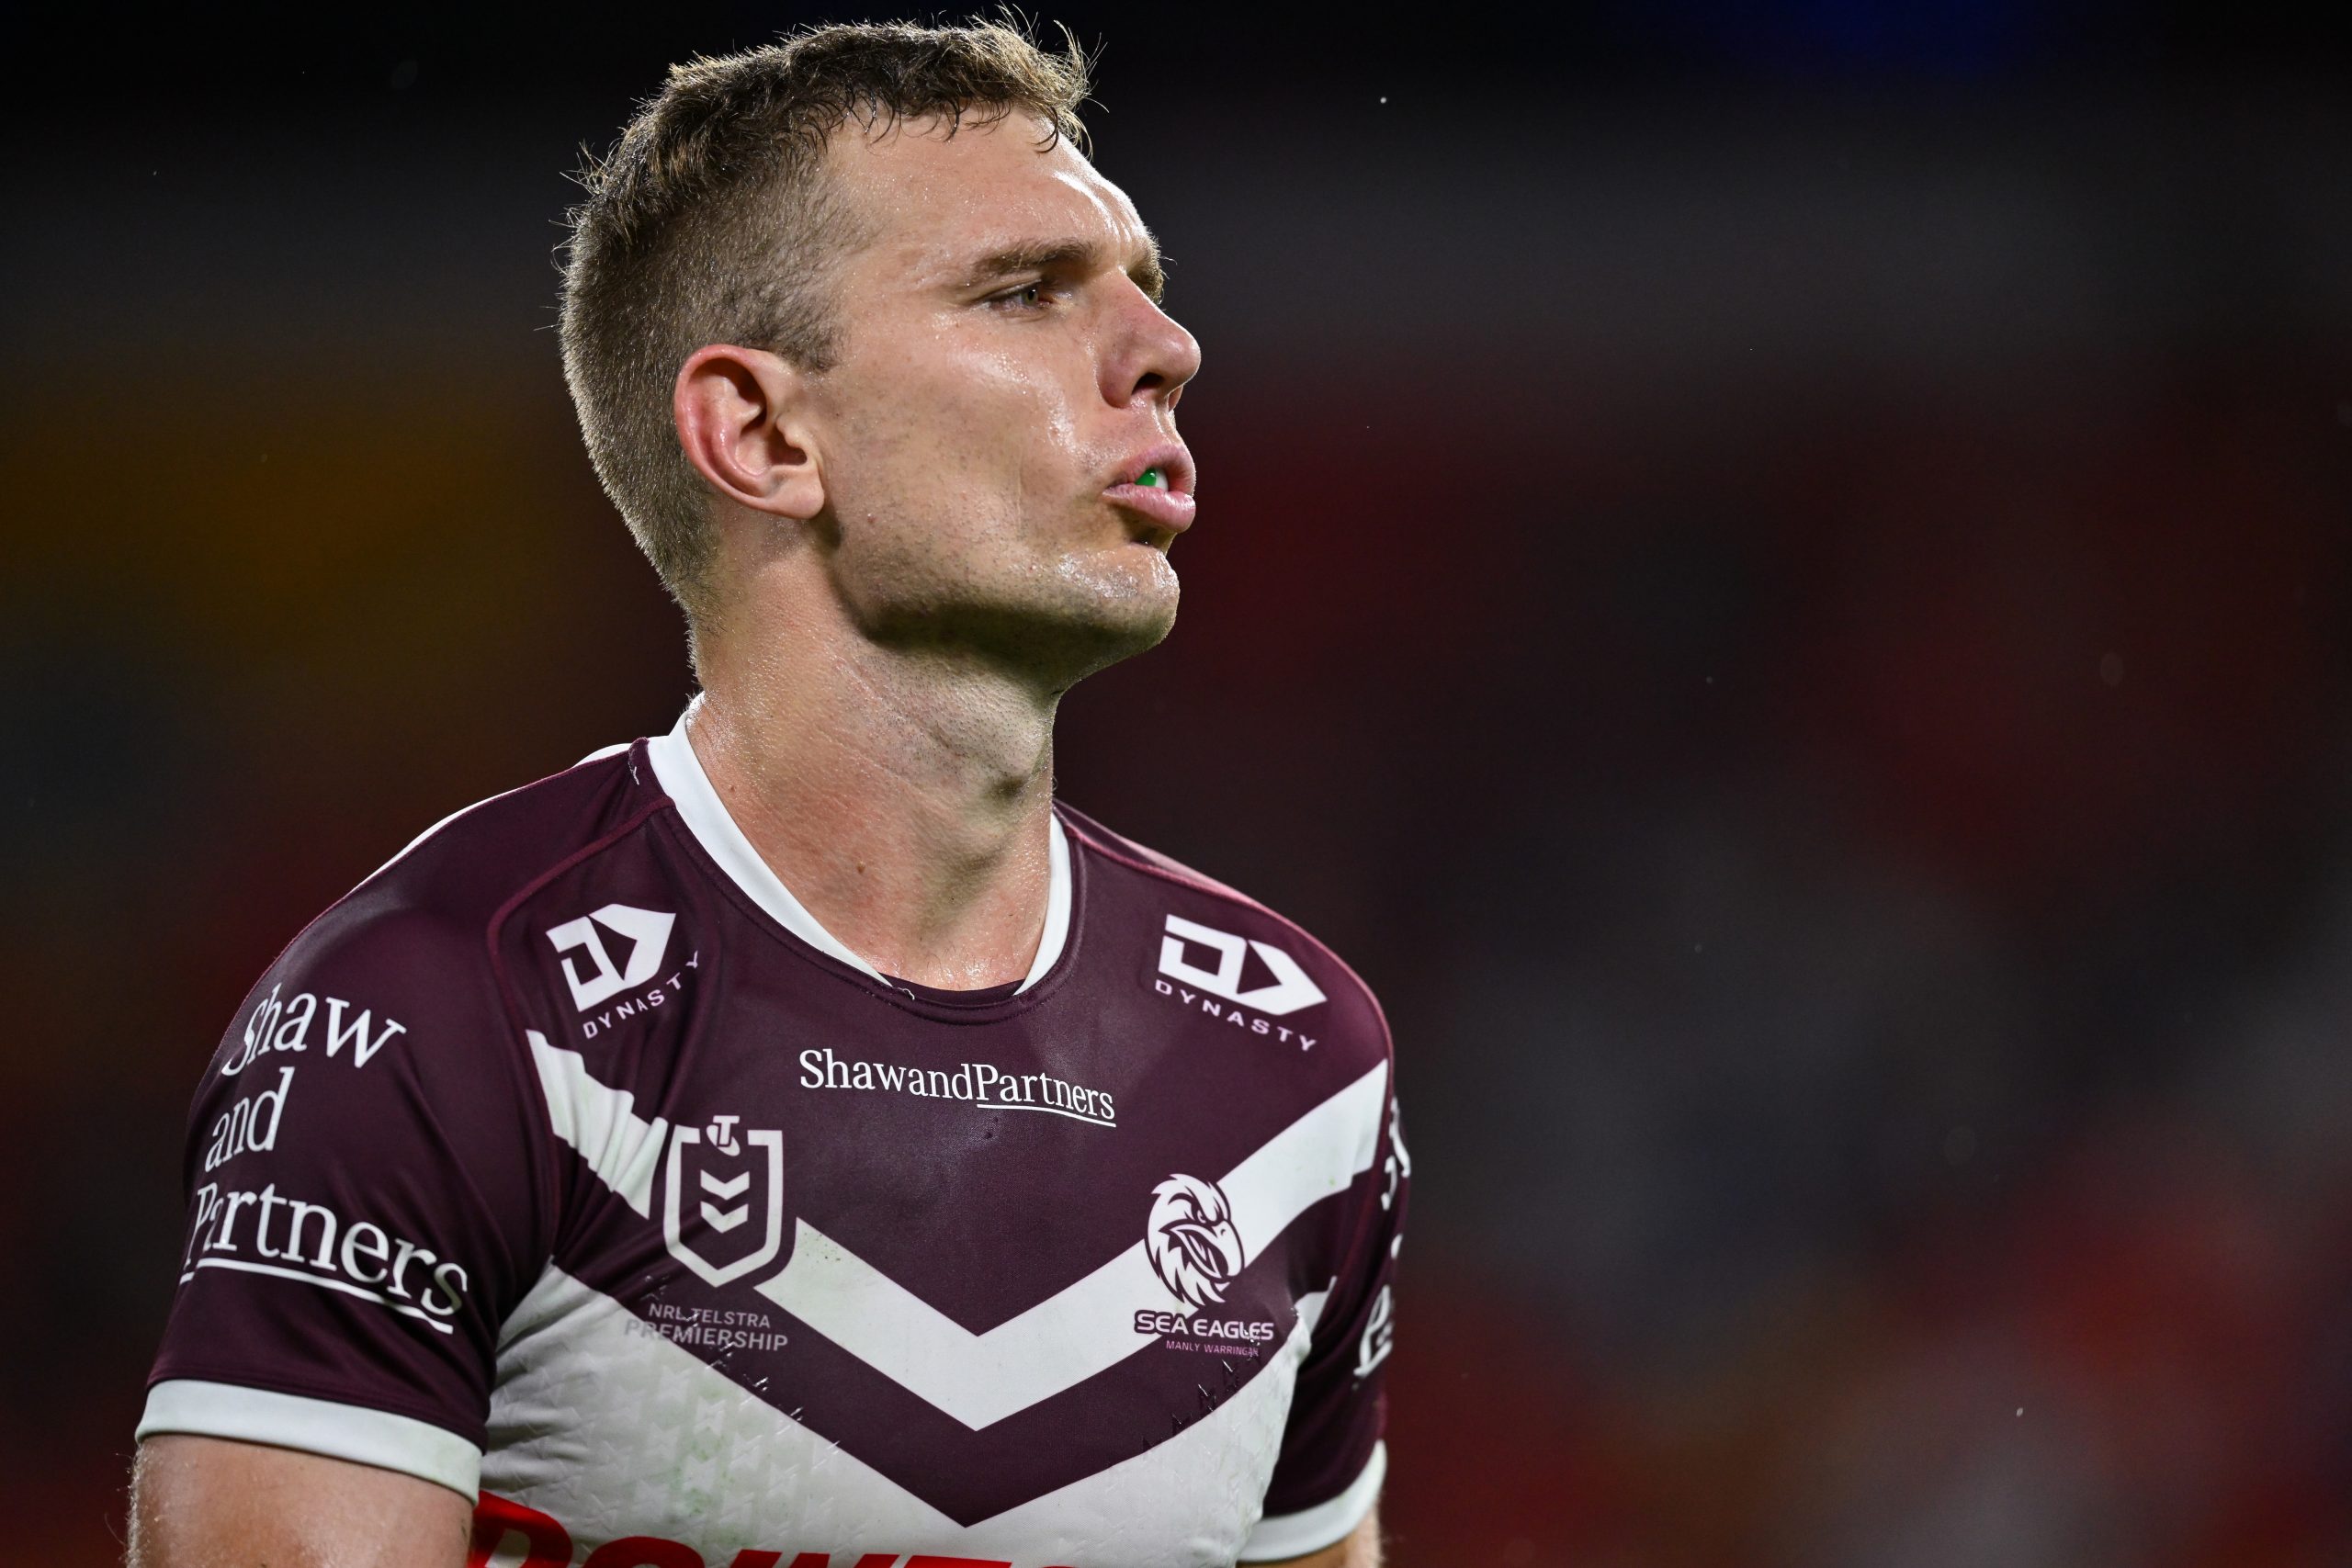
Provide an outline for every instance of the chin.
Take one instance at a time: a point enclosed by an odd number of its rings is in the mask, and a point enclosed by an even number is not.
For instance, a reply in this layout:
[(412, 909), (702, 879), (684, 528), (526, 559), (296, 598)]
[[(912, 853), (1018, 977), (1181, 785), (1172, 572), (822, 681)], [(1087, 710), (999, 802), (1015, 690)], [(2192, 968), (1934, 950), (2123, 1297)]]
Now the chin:
[(1179, 596), (1177, 578), (1163, 553), (1136, 546), (1126, 558), (1092, 558), (1063, 564), (1049, 590), (1016, 610), (1007, 605), (1008, 619), (1024, 621), (1015, 638), (1037, 674), (1061, 686), (1156, 646), (1168, 636), (1176, 617)]
[(1135, 636), (1148, 637), (1147, 647), (1163, 639), (1174, 621), (1180, 595), (1178, 578), (1165, 553), (1142, 544), (1128, 547), (1107, 558), (1094, 558), (1074, 565), (1066, 579), (1082, 590), (1087, 612), (1107, 628), (1125, 627)]
[(1167, 592), (1121, 594), (1094, 599), (1079, 613), (1052, 618), (1057, 623), (1039, 639), (1041, 644), (1057, 649), (1060, 678), (1069, 682), (1154, 648), (1169, 635), (1176, 617), (1176, 595), (1171, 585)]
[(1081, 586), (1106, 605), (1139, 617), (1173, 616), (1180, 589), (1174, 568), (1164, 551), (1138, 542), (1102, 555), (1086, 557), (1069, 563), (1063, 574), (1066, 580)]

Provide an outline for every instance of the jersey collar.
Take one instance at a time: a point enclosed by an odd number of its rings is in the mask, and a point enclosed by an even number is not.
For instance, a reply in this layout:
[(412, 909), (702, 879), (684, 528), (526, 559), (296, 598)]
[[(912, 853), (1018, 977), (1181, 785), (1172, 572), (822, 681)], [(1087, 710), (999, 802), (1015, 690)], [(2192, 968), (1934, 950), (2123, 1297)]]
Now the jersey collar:
[[(647, 753), (657, 780), (675, 806), (684, 825), (721, 870), (764, 911), (796, 937), (831, 957), (888, 985), (888, 977), (826, 930), (786, 887), (742, 832), (716, 793), (687, 737), (687, 721), (695, 707), (691, 704), (669, 733), (647, 741)], [(1049, 888), (1044, 931), (1035, 956), (1016, 994), (1037, 985), (1058, 959), (1066, 943), (1071, 910), (1071, 876), (1067, 836), (1057, 815), (1049, 815)]]

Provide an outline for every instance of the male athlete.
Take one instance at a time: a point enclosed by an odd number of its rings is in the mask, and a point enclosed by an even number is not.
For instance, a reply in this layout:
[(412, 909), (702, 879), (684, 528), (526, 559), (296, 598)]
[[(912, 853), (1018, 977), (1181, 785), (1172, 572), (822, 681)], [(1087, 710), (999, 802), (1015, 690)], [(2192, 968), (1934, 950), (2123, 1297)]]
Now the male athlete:
[(444, 821), (306, 929), (254, 988), (209, 1066), (190, 1124), (188, 1235), (143, 1421), (130, 1558), (139, 1568), (282, 1563), (619, 1568), (1172, 1568), (1248, 1562), (1374, 1564), (1390, 1290), (1408, 1177), (1379, 1009), (1353, 974), (1298, 927), (1052, 801), (1051, 731), (1058, 697), (1082, 676), (1159, 641), (1178, 604), (1169, 547), (1193, 519), (1193, 467), (1172, 418), (1199, 349), (1162, 309), (1156, 247), (1131, 204), (1078, 150), (1085, 65), (1000, 28), (858, 27), (680, 68), (591, 177), (568, 257), (561, 335), (569, 380), (597, 472), (687, 617), (701, 694), (668, 735), (616, 748)]

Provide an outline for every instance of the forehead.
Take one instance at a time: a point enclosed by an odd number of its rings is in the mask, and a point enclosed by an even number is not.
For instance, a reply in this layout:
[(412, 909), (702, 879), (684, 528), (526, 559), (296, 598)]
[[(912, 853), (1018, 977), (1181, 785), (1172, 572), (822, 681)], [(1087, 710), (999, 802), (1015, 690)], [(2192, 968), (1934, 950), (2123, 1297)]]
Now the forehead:
[(936, 120), (906, 121), (876, 136), (851, 126), (834, 137), (827, 152), (837, 187), (857, 212), (867, 238), (859, 260), (866, 266), (917, 281), (924, 275), (970, 262), (976, 256), (1037, 241), (1080, 240), (1099, 243), (1119, 260), (1148, 252), (1152, 242), (1131, 200), (1063, 138), (1040, 150), (1046, 130), (1040, 120), (1017, 112), (991, 124), (965, 123), (951, 134)]

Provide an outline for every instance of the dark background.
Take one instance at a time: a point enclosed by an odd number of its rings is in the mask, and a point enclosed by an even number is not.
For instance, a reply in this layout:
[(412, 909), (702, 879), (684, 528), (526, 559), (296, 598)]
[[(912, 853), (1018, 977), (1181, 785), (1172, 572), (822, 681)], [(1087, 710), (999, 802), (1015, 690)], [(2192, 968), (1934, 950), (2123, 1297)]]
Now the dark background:
[[(1097, 146), (1173, 256), (1171, 306), (1207, 347), (1184, 422), (1207, 479), (1173, 639), (1069, 700), (1060, 764), (1069, 800), (1294, 914), (1353, 959), (1392, 1012), (1419, 1179), (1392, 1389), (1396, 1562), (1895, 1568), (2312, 1565), (2352, 1560), (2352, 103), (2341, 39), (2256, 7), (1664, 2), (1553, 11), (1060, 9), (1104, 55)], [(11, 1562), (109, 1562), (142, 1378), (172, 1282), (181, 1125), (197, 1072), (246, 986), (306, 919), (448, 810), (671, 721), (690, 689), (676, 624), (578, 451), (550, 331), (564, 175), (678, 57), (754, 43), (808, 13), (742, 6), (322, 17), (288, 28), (60, 9), (12, 23), (9, 222), (0, 254), (0, 1520)]]

